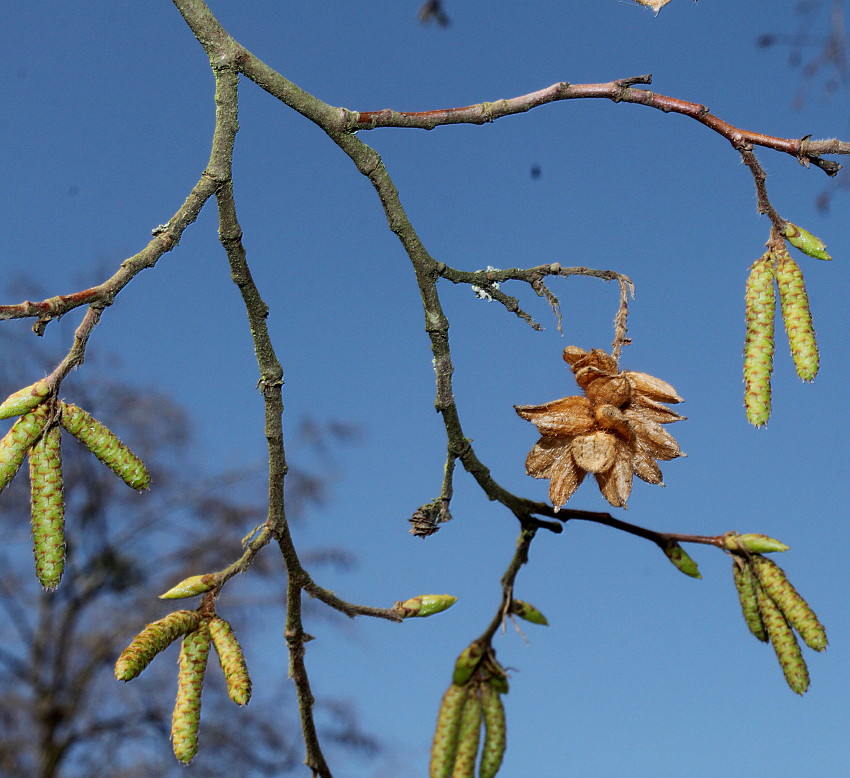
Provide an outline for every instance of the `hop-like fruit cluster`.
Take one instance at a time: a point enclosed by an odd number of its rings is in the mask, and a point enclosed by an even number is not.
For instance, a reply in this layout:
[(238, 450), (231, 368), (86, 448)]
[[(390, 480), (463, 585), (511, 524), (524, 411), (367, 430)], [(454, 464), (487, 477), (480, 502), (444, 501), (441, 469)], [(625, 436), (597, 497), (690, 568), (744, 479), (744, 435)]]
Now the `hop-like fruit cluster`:
[(823, 651), (827, 645), (826, 632), (813, 610), (792, 585), (783, 570), (771, 560), (757, 553), (750, 553), (747, 547), (776, 545), (773, 551), (783, 550), (784, 545), (770, 538), (758, 535), (733, 536), (730, 532), (726, 545), (730, 550), (737, 545), (737, 551), (733, 552), (733, 576), (744, 618), (750, 631), (759, 641), (771, 643), (789, 687), (798, 694), (804, 694), (809, 686), (809, 674), (795, 631), (812, 650)]
[(603, 495), (613, 507), (626, 507), (634, 475), (651, 484), (663, 485), (661, 471), (656, 460), (670, 460), (684, 455), (675, 440), (662, 426), (685, 418), (666, 407), (664, 403), (678, 403), (683, 401), (670, 384), (644, 373), (619, 370), (614, 357), (597, 348), (587, 352), (575, 346), (565, 349), (563, 354), (584, 394), (560, 399), (538, 406), (515, 406), (515, 410), (523, 418), (535, 424), (542, 436), (526, 458), (526, 471), (532, 477), (550, 479), (549, 497), (556, 511), (563, 506), (579, 486), (587, 473), (594, 474)]

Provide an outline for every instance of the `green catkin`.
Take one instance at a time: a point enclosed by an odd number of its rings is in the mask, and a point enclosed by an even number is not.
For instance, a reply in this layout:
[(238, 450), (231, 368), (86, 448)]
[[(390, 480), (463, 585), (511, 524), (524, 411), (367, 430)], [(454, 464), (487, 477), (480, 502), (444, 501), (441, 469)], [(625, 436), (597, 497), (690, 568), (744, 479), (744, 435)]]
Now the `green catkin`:
[(807, 666), (791, 626), (777, 605), (762, 587), (757, 587), (757, 593), (760, 612), (771, 642), (789, 687), (796, 693), (801, 695), (805, 693), (809, 686), (809, 676)]
[(458, 738), (458, 747), (452, 774), (452, 778), (474, 778), (475, 766), (481, 734), (482, 712), (481, 700), (476, 689), (471, 688), (463, 708)]
[(485, 737), (479, 769), (479, 778), (494, 778), (498, 772), (503, 760), (506, 747), (506, 722), (504, 706), (499, 692), (488, 683), (481, 685), (481, 698), (485, 729)]
[(230, 624), (217, 616), (209, 621), (209, 631), (225, 677), (229, 696), (232, 701), (241, 706), (247, 704), (250, 699), (252, 687), (244, 656), (235, 634)]
[(776, 253), (777, 262), (775, 270), (777, 286), (787, 335), (792, 356), (798, 376), (805, 381), (812, 381), (817, 374), (819, 367), (819, 355), (808, 297), (801, 269), (793, 258), (784, 250)]
[(61, 434), (59, 427), (54, 425), (43, 434), (40, 440), (33, 445), (30, 452), (31, 512), (33, 546), (37, 578), (45, 589), (54, 589), (59, 585), (64, 569), (65, 550), (64, 527), (64, 503), (60, 444)]
[(48, 411), (46, 407), (42, 406), (20, 418), (0, 441), (0, 493), (10, 483), (22, 464), (29, 449), (38, 438), (46, 424)]
[(138, 490), (148, 489), (150, 478), (144, 464), (115, 434), (85, 411), (77, 406), (62, 402), (62, 426), (79, 440), (104, 464), (111, 469), (131, 487)]
[(171, 735), (173, 751), (177, 759), (187, 765), (197, 753), (202, 691), (211, 638), (206, 624), (202, 624), (197, 630), (188, 634), (183, 638), (179, 662), (178, 685), (175, 707), (173, 713)]
[(171, 613), (162, 619), (147, 625), (122, 652), (115, 665), (115, 675), (118, 680), (128, 681), (138, 676), (153, 658), (179, 637), (196, 629), (202, 620), (198, 611), (180, 610)]
[(825, 629), (807, 602), (796, 590), (780, 567), (770, 559), (755, 554), (752, 559), (754, 570), (763, 589), (774, 602), (809, 647), (817, 651), (823, 651), (828, 643)]
[(768, 637), (759, 608), (757, 591), (758, 583), (750, 565), (736, 556), (733, 560), (733, 576), (744, 618), (751, 633), (760, 641), (767, 642)]
[(746, 285), (745, 299), (746, 321), (746, 336), (744, 352), (744, 402), (748, 421), (756, 427), (766, 424), (770, 415), (771, 405), (771, 376), (773, 365), (774, 343), (775, 295), (773, 284), (774, 272), (774, 259), (772, 254), (767, 253), (753, 263)]
[(443, 696), (440, 706), (434, 738), (432, 745), (429, 772), (430, 778), (447, 778), (451, 776), (457, 754), (461, 721), (464, 705), (468, 695), (469, 687), (451, 684)]

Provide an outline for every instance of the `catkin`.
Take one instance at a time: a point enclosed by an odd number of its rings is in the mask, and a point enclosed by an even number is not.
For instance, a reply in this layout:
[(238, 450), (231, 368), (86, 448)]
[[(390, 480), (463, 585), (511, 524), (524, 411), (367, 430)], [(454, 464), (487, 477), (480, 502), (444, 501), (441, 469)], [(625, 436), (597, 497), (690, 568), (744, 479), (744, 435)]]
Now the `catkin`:
[(481, 685), (481, 698), (485, 729), (485, 736), (479, 768), (479, 778), (494, 778), (500, 768), (506, 748), (506, 723), (504, 706), (499, 692), (488, 682)]
[(786, 331), (792, 356), (798, 376), (805, 381), (812, 381), (817, 374), (819, 367), (819, 355), (808, 297), (801, 269), (797, 263), (785, 250), (776, 253), (776, 279)]
[(792, 626), (800, 635), (808, 646), (814, 650), (821, 651), (825, 649), (828, 643), (825, 629), (810, 606), (790, 582), (783, 570), (770, 559), (754, 554), (753, 559), (754, 570), (762, 587), (768, 596), (773, 600)]
[(30, 450), (31, 512), (32, 534), (36, 573), (41, 585), (47, 589), (56, 589), (64, 571), (65, 549), (64, 526), (64, 503), (60, 443), (61, 433), (58, 426), (52, 426)]
[(805, 693), (809, 686), (809, 676), (807, 666), (791, 626), (772, 598), (766, 593), (762, 587), (757, 587), (757, 593), (760, 612), (771, 642), (789, 687), (795, 692), (801, 695)]
[(156, 655), (181, 636), (196, 629), (202, 619), (198, 611), (180, 610), (171, 613), (162, 619), (147, 625), (122, 652), (115, 665), (115, 675), (118, 680), (128, 681), (138, 676)]
[(432, 745), (429, 772), (430, 778), (450, 778), (457, 754), (461, 719), (469, 687), (451, 684), (443, 696), (440, 706), (434, 738)]
[(173, 751), (177, 759), (187, 765), (197, 753), (202, 691), (211, 638), (206, 624), (202, 624), (197, 630), (188, 634), (183, 638), (179, 662), (178, 685), (175, 707), (173, 713), (171, 735)]
[(482, 718), (482, 709), (481, 700), (476, 689), (470, 689), (469, 693), (463, 708), (458, 738), (458, 746), (452, 774), (452, 778), (473, 778), (480, 739)]
[(62, 425), (79, 440), (104, 464), (111, 469), (131, 487), (138, 490), (148, 489), (150, 478), (143, 462), (108, 428), (85, 411), (77, 406), (62, 402)]
[(744, 354), (745, 409), (748, 421), (756, 427), (764, 425), (770, 416), (771, 404), (771, 376), (773, 365), (774, 343), (775, 295), (773, 286), (774, 270), (774, 259), (772, 254), (767, 253), (753, 263), (746, 285), (745, 299), (746, 321), (746, 336)]
[(229, 696), (232, 701), (239, 705), (247, 704), (251, 695), (252, 685), (243, 653), (231, 625), (227, 621), (215, 616), (209, 623), (209, 631), (225, 677)]
[(43, 405), (35, 410), (21, 417), (0, 441), (0, 493), (9, 484), (16, 474), (24, 460), (29, 449), (38, 438), (47, 423), (47, 408)]
[(740, 602), (743, 615), (748, 627), (753, 635), (762, 642), (768, 642), (768, 635), (759, 609), (757, 592), (758, 582), (750, 565), (737, 558), (733, 558), (733, 575)]

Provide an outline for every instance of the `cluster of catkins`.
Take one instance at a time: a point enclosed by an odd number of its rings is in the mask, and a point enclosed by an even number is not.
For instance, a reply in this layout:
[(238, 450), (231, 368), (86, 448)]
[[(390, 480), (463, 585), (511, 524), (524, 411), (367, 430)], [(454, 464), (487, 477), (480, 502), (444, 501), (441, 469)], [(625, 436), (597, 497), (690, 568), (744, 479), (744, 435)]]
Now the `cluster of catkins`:
[(81, 408), (71, 404), (49, 401), (51, 392), (47, 381), (41, 380), (9, 396), (0, 406), (0, 419), (21, 416), (0, 442), (0, 493), (10, 483), (29, 454), (30, 469), (32, 535), (37, 578), (46, 589), (53, 589), (58, 586), (64, 570), (65, 554), (63, 478), (60, 444), (60, 425), (80, 441), (101, 461), (133, 488), (139, 490), (148, 489), (150, 478), (143, 462), (106, 427)]
[(563, 358), (570, 366), (583, 393), (536, 406), (514, 406), (520, 416), (536, 425), (542, 436), (526, 458), (526, 471), (532, 477), (550, 479), (549, 497), (556, 511), (563, 506), (579, 486), (587, 473), (594, 474), (603, 495), (613, 507), (626, 507), (634, 475), (651, 484), (663, 485), (661, 471), (656, 460), (670, 460), (684, 455), (675, 440), (662, 426), (685, 418), (666, 407), (664, 403), (679, 403), (683, 400), (669, 384), (645, 373), (619, 370), (616, 360), (609, 354), (599, 349), (588, 351), (572, 346), (564, 349)]
[[(171, 738), (174, 754), (185, 765), (197, 754), (202, 692), (210, 647), (215, 647), (224, 674), (230, 699), (240, 706), (247, 704), (251, 695), (251, 682), (242, 650), (230, 624), (217, 616), (205, 617), (199, 611), (178, 610), (157, 621), (147, 625), (121, 654), (115, 665), (115, 675), (118, 680), (129, 681), (138, 676), (156, 655), (177, 639), (182, 637), (178, 676), (178, 689), (172, 720)], [(209, 576), (196, 576), (179, 584), (162, 597), (169, 599), (201, 593), (209, 584)], [(197, 586), (192, 584), (197, 578)]]
[(789, 687), (798, 694), (804, 694), (809, 686), (809, 674), (795, 631), (808, 647), (816, 651), (823, 651), (827, 646), (827, 636), (823, 626), (810, 606), (790, 582), (781, 567), (761, 554), (788, 550), (787, 546), (772, 538), (757, 534), (741, 535), (730, 531), (725, 537), (725, 544), (733, 559), (733, 576), (746, 623), (752, 634), (761, 642), (771, 642)]

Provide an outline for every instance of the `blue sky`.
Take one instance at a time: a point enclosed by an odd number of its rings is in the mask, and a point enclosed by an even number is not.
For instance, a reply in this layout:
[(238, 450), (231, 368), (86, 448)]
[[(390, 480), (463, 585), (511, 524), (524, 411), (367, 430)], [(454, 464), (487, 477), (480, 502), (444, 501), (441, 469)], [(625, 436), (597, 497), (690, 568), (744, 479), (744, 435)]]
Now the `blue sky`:
[[(637, 285), (623, 365), (669, 380), (686, 400), (675, 434), (689, 457), (664, 464), (666, 489), (636, 484), (625, 519), (657, 529), (695, 533), (766, 532), (793, 547), (780, 562), (827, 626), (831, 648), (823, 655), (807, 654), (813, 686), (802, 700), (788, 690), (770, 649), (750, 638), (739, 612), (726, 557), (714, 549), (689, 546), (705, 577), (699, 582), (679, 574), (652, 545), (603, 527), (574, 522), (559, 536), (539, 535), (515, 592), (545, 612), (552, 626), (508, 632), (495, 643), (502, 663), (513, 668), (504, 776), (689, 776), (838, 774), (846, 769), (850, 636), (847, 603), (847, 370), (848, 197), (839, 193), (827, 215), (814, 206), (829, 179), (781, 154), (758, 150), (777, 211), (825, 239), (836, 261), (802, 259), (822, 355), (822, 371), (812, 386), (799, 382), (778, 331), (773, 417), (765, 430), (748, 427), (742, 409), (743, 286), (748, 266), (762, 251), (770, 225), (756, 214), (752, 179), (727, 141), (683, 117), (609, 101), (570, 101), (479, 127), (371, 131), (359, 136), (379, 151), (430, 254), (463, 270), (554, 262), (625, 272)], [(319, 582), (349, 600), (383, 606), (421, 592), (452, 592), (461, 601), (441, 617), (396, 625), (360, 620), (342, 636), (324, 623), (313, 624), (308, 660), (317, 693), (346, 695), (398, 760), (389, 775), (423, 775), (437, 706), (458, 652), (485, 627), (498, 603), (498, 580), (512, 553), (518, 526), (508, 512), (488, 502), (461, 471), (456, 476), (455, 521), (424, 543), (408, 535), (406, 518), (439, 492), (445, 436), (434, 408), (433, 372), (413, 275), (368, 183), (316, 127), (243, 80), (235, 166), (237, 204), (255, 279), (271, 309), (270, 328), (285, 369), (286, 418), (344, 419), (362, 426), (367, 437), (336, 474), (335, 501), (294, 532), (303, 546), (334, 541), (358, 556), (357, 571), (326, 574)], [(233, 36), (285, 76), (329, 103), (355, 109), (427, 110), (520, 95), (559, 81), (599, 82), (652, 72), (656, 92), (702, 103), (734, 125), (785, 137), (848, 135), (846, 94), (823, 97), (818, 80), (801, 110), (790, 109), (801, 83), (782, 49), (757, 49), (757, 35), (798, 31), (795, 3), (673, 0), (659, 15), (617, 0), (448, 3), (451, 28), (422, 27), (415, 20), (417, 1), (363, 3), (215, 2), (210, 5)], [(206, 164), (212, 123), (212, 80), (205, 56), (172, 4), (19, 3), (5, 13), (6, 97), (0, 120), (3, 228), (0, 243), (5, 280), (26, 276), (52, 296), (98, 283), (147, 242), (152, 228), (170, 219)], [(216, 236), (216, 215), (209, 205), (174, 250), (122, 292), (90, 340), (91, 362), (66, 380), (63, 395), (98, 377), (97, 353), (119, 352), (125, 378), (165, 388), (193, 412), (198, 472), (263, 461), (262, 407), (245, 314)], [(576, 393), (560, 355), (563, 346), (608, 347), (617, 287), (579, 277), (555, 284), (565, 314), (562, 338), (545, 304), (520, 286), (508, 287), (547, 328), (541, 334), (462, 287), (440, 286), (452, 328), (456, 395), (466, 430), (497, 480), (517, 493), (544, 500), (547, 484), (525, 476), (523, 462), (537, 435), (511, 408)], [(274, 682), (286, 669), (269, 663), (269, 646), (256, 645), (247, 658), (257, 678)], [(569, 506), (607, 510), (591, 483), (584, 485)], [(66, 344), (68, 330), (51, 325), (45, 337)]]

